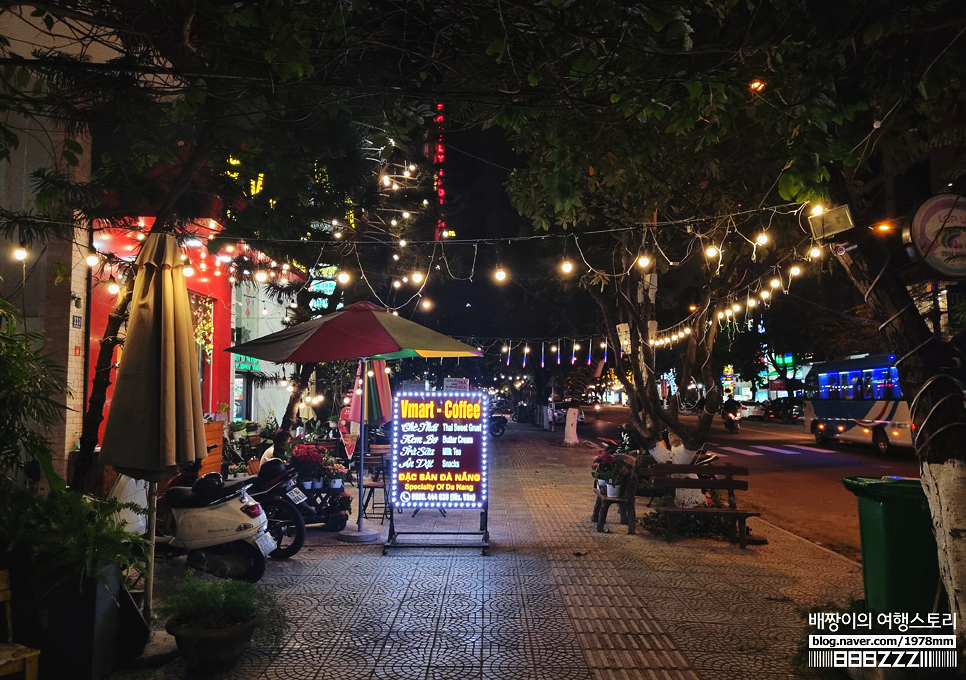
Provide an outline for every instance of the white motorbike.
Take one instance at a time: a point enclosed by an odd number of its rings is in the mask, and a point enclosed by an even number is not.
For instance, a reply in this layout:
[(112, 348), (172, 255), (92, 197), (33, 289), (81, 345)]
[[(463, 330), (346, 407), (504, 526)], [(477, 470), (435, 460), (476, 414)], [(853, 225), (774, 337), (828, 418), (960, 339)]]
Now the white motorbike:
[[(169, 507), (174, 517), (176, 529), (173, 536), (155, 536), (155, 559), (186, 559), (187, 566), (221, 577), (257, 582), (267, 569), (267, 555), (278, 547), (269, 532), (267, 516), (258, 502), (247, 493), (250, 483), (243, 481), (225, 484), (219, 473), (209, 473), (198, 480), (192, 488), (173, 486), (158, 500)], [(112, 494), (122, 500), (146, 506), (146, 488), (142, 500), (140, 489), (144, 483), (121, 475)], [(129, 530), (145, 533), (144, 515), (140, 516), (140, 526), (128, 515)]]

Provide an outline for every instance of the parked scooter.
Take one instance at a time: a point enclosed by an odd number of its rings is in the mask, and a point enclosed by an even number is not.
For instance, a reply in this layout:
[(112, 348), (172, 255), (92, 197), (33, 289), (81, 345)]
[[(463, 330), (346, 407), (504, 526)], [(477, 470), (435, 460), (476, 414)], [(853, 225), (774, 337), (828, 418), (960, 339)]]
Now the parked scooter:
[(304, 544), (306, 532), (304, 517), (312, 516), (315, 512), (307, 503), (307, 497), (297, 486), (297, 471), (280, 459), (272, 458), (261, 465), (251, 487), (250, 493), (262, 506), (268, 518), (268, 530), (278, 546), (268, 557), (281, 559), (290, 557), (296, 554)]
[(723, 414), (724, 425), (726, 430), (732, 433), (736, 433), (740, 432), (740, 422), (741, 416), (739, 412), (734, 412), (728, 411)]
[[(276, 549), (276, 543), (267, 531), (268, 519), (260, 504), (247, 493), (250, 483), (241, 481), (226, 484), (219, 473), (212, 472), (202, 477), (190, 488), (183, 486), (170, 486), (163, 496), (163, 503), (170, 511), (174, 531), (170, 536), (159, 530), (155, 538), (155, 559), (185, 559), (188, 566), (222, 578), (232, 578), (254, 582), (261, 578), (267, 567), (266, 555)], [(146, 490), (138, 481), (121, 474), (111, 494), (121, 500), (146, 505)], [(144, 516), (135, 515), (135, 521), (127, 517), (129, 529), (145, 533)]]
[(492, 413), (489, 418), (489, 431), (492, 437), (501, 437), (505, 432), (506, 426), (508, 421), (504, 415)]

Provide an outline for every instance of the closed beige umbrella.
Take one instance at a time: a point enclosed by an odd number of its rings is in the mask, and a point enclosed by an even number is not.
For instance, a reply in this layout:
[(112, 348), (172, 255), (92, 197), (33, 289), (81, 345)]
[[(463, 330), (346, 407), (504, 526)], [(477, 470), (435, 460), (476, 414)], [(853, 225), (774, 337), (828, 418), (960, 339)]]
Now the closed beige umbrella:
[(198, 367), (198, 355), (180, 249), (172, 234), (152, 233), (147, 237), (135, 262), (137, 273), (129, 314), (128, 328), (98, 461), (132, 477), (148, 481), (148, 535), (151, 545), (145, 588), (145, 616), (149, 622), (153, 584), (154, 515), (157, 482), (174, 474), (178, 465), (192, 463), (207, 456)]

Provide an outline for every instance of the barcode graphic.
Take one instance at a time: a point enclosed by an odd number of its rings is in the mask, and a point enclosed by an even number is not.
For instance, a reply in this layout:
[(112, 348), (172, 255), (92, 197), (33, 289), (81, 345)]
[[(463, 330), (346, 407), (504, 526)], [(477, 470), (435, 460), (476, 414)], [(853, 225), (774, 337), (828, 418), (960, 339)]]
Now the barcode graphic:
[(809, 666), (813, 668), (887, 667), (918, 668), (953, 668), (957, 666), (957, 654), (955, 650), (809, 650)]

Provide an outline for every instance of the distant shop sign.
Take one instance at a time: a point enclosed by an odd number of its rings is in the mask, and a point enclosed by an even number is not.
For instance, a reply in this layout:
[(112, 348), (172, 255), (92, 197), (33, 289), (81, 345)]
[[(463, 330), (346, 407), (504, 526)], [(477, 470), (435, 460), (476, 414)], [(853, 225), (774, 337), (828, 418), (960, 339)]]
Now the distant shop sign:
[(770, 391), (786, 391), (786, 382), (784, 378), (778, 378), (769, 380), (768, 387)]
[(390, 502), (393, 508), (451, 508), (486, 509), (488, 484), (487, 439), (486, 423), (489, 415), (488, 394), (458, 391), (426, 392), (407, 391), (398, 393), (394, 398), (392, 456), (390, 470)]
[(460, 391), (469, 391), (469, 378), (453, 378), (447, 377), (443, 379), (443, 389), (449, 391), (453, 390)]
[(260, 371), (260, 360), (256, 358), (240, 355), (235, 355), (235, 371), (246, 371), (256, 372)]
[(914, 215), (910, 232), (912, 242), (925, 264), (945, 279), (966, 279), (966, 197), (953, 194), (940, 194), (929, 199), (922, 204)]

